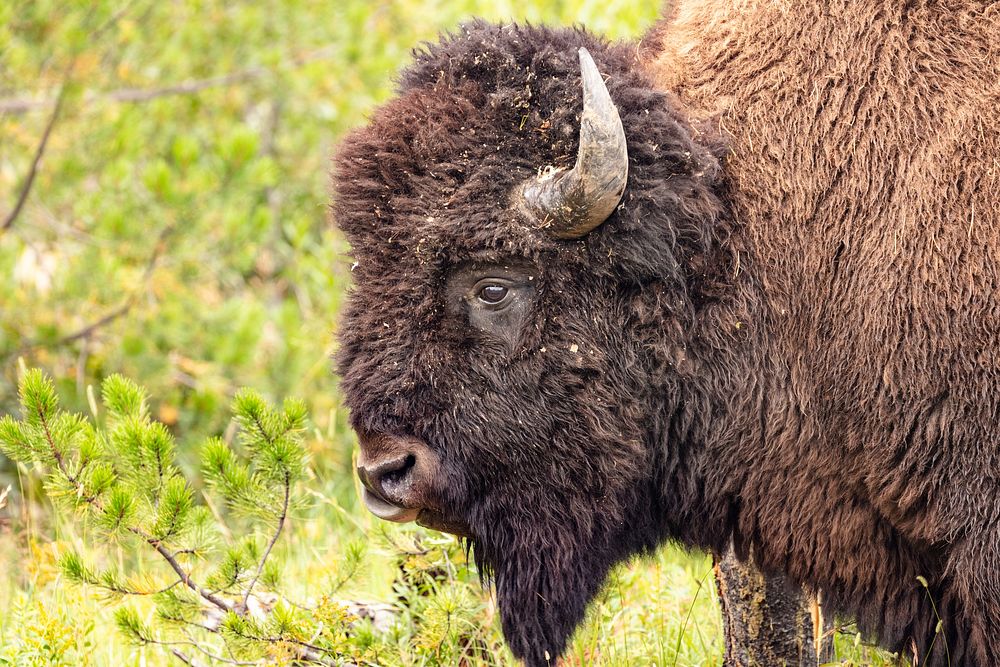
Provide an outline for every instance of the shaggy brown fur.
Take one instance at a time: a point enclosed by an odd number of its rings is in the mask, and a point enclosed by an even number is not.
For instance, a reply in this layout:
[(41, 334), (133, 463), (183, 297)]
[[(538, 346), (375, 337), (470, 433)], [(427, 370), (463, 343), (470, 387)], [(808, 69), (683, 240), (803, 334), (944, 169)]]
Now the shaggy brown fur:
[[(1000, 267), (1000, 128), (997, 121), (1000, 11), (984, 4), (715, 2), (686, 0), (640, 46), (610, 46), (583, 32), (475, 24), (421, 53), (402, 78), (400, 94), (346, 141), (337, 157), (335, 216), (352, 245), (358, 268), (341, 331), (340, 371), (353, 422), (360, 431), (420, 438), (442, 459), (438, 502), (467, 527), (478, 562), (495, 575), (505, 633), (515, 653), (536, 666), (558, 654), (611, 564), (669, 538), (720, 551), (732, 537), (741, 552), (823, 593), (823, 599), (892, 649), (919, 655), (922, 664), (982, 665), (1000, 664), (992, 633), (1000, 626), (1000, 358)], [(581, 241), (558, 241), (511, 203), (512, 193), (541, 166), (573, 163), (580, 111), (578, 45), (592, 51), (622, 116), (631, 159), (623, 205)], [(473, 328), (447, 288), (456, 276), (511, 263), (536, 277), (527, 316), (503, 337)], [(732, 152), (723, 156), (712, 123), (728, 134)]]
[(890, 646), (908, 652), (911, 637), (923, 657), (934, 620), (920, 618), (918, 573), (931, 581), (946, 628), (934, 650), (941, 657), (947, 639), (953, 664), (1000, 665), (1000, 300), (1000, 4), (981, 2), (799, 2), (687, 0), (660, 26), (645, 48), (659, 83), (679, 95), (691, 117), (718, 117), (732, 144), (724, 167), (732, 185), (731, 210), (766, 298), (755, 322), (765, 330), (766, 357), (776, 361), (768, 372), (761, 410), (762, 440), (744, 440), (735, 456), (755, 462), (744, 486), (737, 535), (758, 550), (762, 562), (824, 591)]

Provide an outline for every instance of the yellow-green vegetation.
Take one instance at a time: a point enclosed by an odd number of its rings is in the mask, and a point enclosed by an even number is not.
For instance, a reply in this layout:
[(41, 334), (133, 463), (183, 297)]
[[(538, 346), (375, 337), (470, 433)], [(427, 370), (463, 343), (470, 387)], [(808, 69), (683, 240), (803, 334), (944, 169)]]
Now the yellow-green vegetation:
[[(304, 407), (293, 407), (296, 436), (308, 461), (286, 524), (273, 549), (278, 568), (262, 570), (259, 586), (265, 592), (281, 587), (282, 599), (265, 598), (291, 636), (325, 643), (365, 665), (513, 665), (502, 643), (493, 601), (453, 538), (415, 528), (387, 526), (359, 507), (352, 469), (353, 440), (328, 362), (339, 308), (351, 272), (346, 247), (327, 217), (329, 158), (338, 137), (392, 92), (392, 78), (413, 47), (471, 16), (582, 25), (617, 38), (635, 37), (654, 20), (659, 3), (628, 0), (435, 1), (315, 0), (176, 0), (5, 0), (0, 12), (0, 414), (21, 415), (16, 387), (34, 365), (45, 369), (61, 404), (69, 413), (85, 415), (65, 428), (113, 428), (115, 409), (100, 399), (102, 383), (117, 372), (140, 382), (149, 392), (144, 411), (132, 417), (173, 455), (173, 508), (194, 512), (184, 530), (206, 530), (204, 550), (186, 555), (182, 563), (225, 589), (227, 572), (258, 562), (274, 530), (274, 516), (244, 522), (225, 501), (225, 477), (218, 477), (231, 445), (246, 454), (239, 421), (230, 418), (239, 386), (251, 386), (272, 404), (297, 395)], [(121, 522), (85, 520), (87, 492), (0, 455), (0, 665), (180, 665), (170, 650), (178, 648), (201, 664), (222, 664), (188, 645), (162, 646), (142, 640), (145, 632), (163, 641), (186, 641), (184, 631), (161, 628), (151, 592), (171, 584), (171, 567), (127, 530), (144, 516), (150, 530), (167, 530), (139, 487), (137, 505), (117, 497)], [(653, 557), (618, 567), (569, 648), (568, 665), (709, 665), (721, 662), (720, 627), (708, 558), (665, 547)], [(378, 601), (393, 608), (396, 621), (386, 632), (357, 617), (342, 601)], [(849, 636), (841, 644), (847, 664), (886, 664)], [(282, 664), (301, 656), (292, 642), (275, 642), (266, 652), (245, 655)], [(217, 639), (208, 639), (210, 652), (229, 650)], [(42, 455), (43, 469), (51, 473), (59, 463)]]

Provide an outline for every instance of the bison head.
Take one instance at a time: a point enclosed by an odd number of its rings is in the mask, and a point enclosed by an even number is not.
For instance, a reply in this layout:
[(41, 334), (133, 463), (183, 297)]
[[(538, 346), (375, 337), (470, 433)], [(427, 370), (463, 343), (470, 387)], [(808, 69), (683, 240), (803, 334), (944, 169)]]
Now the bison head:
[(729, 268), (718, 189), (718, 155), (674, 110), (670, 99), (652, 85), (635, 62), (635, 47), (608, 44), (582, 31), (490, 25), (479, 21), (423, 51), (403, 74), (397, 96), (375, 112), (369, 125), (346, 138), (336, 159), (334, 216), (354, 249), (353, 286), (340, 329), (339, 373), (361, 449), (358, 466), (368, 508), (383, 519), (417, 522), (466, 536), (482, 572), (494, 575), (506, 638), (514, 652), (532, 666), (556, 658), (613, 563), (660, 543), (680, 518), (671, 504), (695, 415), (688, 383), (696, 368), (685, 353), (702, 304), (712, 300), (713, 286)]

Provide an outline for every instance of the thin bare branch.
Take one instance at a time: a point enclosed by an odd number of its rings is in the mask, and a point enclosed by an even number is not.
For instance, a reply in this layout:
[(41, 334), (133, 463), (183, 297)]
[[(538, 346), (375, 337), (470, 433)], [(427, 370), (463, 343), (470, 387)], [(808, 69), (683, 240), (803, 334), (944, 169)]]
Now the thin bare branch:
[[(228, 74), (200, 79), (191, 79), (158, 87), (142, 88), (131, 87), (118, 89), (105, 93), (89, 93), (82, 98), (83, 105), (105, 102), (126, 103), (142, 103), (164, 97), (195, 94), (207, 89), (228, 86), (259, 78), (269, 72), (265, 69), (256, 67), (236, 71)], [(18, 114), (45, 108), (53, 103), (48, 99), (24, 98), (11, 98), (0, 101), (0, 113)]]
[(175, 227), (169, 225), (162, 230), (155, 246), (145, 264), (142, 278), (138, 283), (138, 287), (127, 296), (123, 302), (96, 320), (80, 328), (53, 341), (46, 342), (40, 341), (29, 341), (23, 345), (11, 356), (18, 357), (34, 349), (59, 347), (79, 340), (88, 338), (101, 328), (128, 314), (135, 305), (165, 248), (167, 239)]
[[(0, 233), (5, 232), (11, 228), (22, 211), (30, 193), (51, 134), (62, 112), (67, 86), (76, 61), (75, 54), (64, 70), (61, 83), (53, 105), (52, 110), (34, 155), (28, 172), (23, 182), (13, 209), (8, 213), (0, 227)], [(129, 0), (101, 26), (92, 32), (89, 39), (96, 40), (120, 21), (123, 16), (130, 11), (135, 0)], [(46, 100), (41, 107), (46, 107), (50, 104)], [(4, 112), (2, 103), (0, 103), (0, 113)]]
[(144, 102), (167, 96), (193, 94), (210, 88), (223, 87), (258, 78), (266, 74), (268, 70), (255, 67), (220, 76), (203, 79), (189, 80), (174, 84), (156, 88), (129, 88), (113, 91), (102, 98), (106, 100), (116, 102), (129, 102), (133, 103)]
[(137, 0), (127, 0), (107, 21), (92, 32), (89, 37), (89, 41), (93, 41), (102, 36), (106, 32), (115, 26), (127, 14), (131, 11)]
[(158, 590), (146, 591), (142, 591), (106, 584), (99, 581), (87, 581), (88, 585), (122, 595), (137, 596), (148, 596), (155, 595), (166, 592), (184, 582), (179, 579), (169, 585)]
[[(53, 105), (53, 99), (39, 99), (26, 97), (0, 99), (0, 113), (19, 114), (31, 111), (47, 108)], [(86, 43), (91, 44), (100, 38), (107, 32), (119, 23), (122, 18), (130, 12), (136, 3), (136, 0), (128, 0), (101, 25), (92, 31), (88, 36)], [(73, 62), (79, 53), (78, 49), (66, 71), (72, 71)], [(88, 20), (95, 13), (92, 6), (87, 14)], [(60, 96), (56, 95), (55, 104), (58, 106)], [(58, 95), (62, 94), (61, 88)]]
[[(195, 94), (207, 89), (229, 86), (259, 78), (268, 73), (266, 69), (255, 67), (218, 76), (199, 79), (190, 79), (158, 87), (140, 88), (131, 87), (114, 90), (104, 93), (87, 93), (82, 99), (82, 104), (87, 105), (104, 102), (119, 103), (142, 103), (164, 97)], [(27, 97), (0, 99), (0, 113), (21, 114), (46, 108), (52, 104), (51, 99)]]
[[(282, 509), (278, 521), (276, 529), (261, 558), (254, 576), (248, 585), (244, 594), (242, 602), (243, 608), (246, 608), (249, 598), (254, 587), (262, 573), (263, 569), (272, 550), (280, 535), (287, 517), (290, 497), (290, 486), (291, 484), (289, 472), (286, 468), (284, 475), (284, 496)], [(261, 426), (262, 432), (266, 433)]]
[(191, 621), (181, 616), (171, 615), (161, 610), (160, 617), (164, 620), (180, 625), (188, 626), (200, 629), (212, 633), (218, 633), (219, 631), (218, 627), (215, 627), (204, 624)]
[(171, 653), (176, 657), (186, 664), (195, 667), (200, 667), (200, 664), (196, 662), (177, 648), (170, 648)]
[(52, 132), (61, 113), (65, 96), (68, 75), (68, 71), (60, 87), (56, 101), (34, 155), (28, 172), (24, 179), (14, 206), (0, 225), (0, 232), (5, 232), (11, 228), (23, 209), (33, 186), (44, 153)]
[[(280, 636), (255, 635), (241, 632), (237, 629), (231, 627), (230, 632), (243, 639), (271, 644), (291, 644), (296, 646), (295, 652), (297, 660), (326, 667), (361, 667), (358, 663), (347, 662), (330, 658), (325, 656), (337, 656), (337, 652), (292, 637)], [(186, 628), (181, 628), (189, 642), (172, 641), (168, 642), (145, 637), (141, 638), (148, 643), (153, 643), (168, 647), (189, 644), (201, 652), (213, 658), (230, 664), (249, 665), (262, 664), (258, 662), (240, 662), (233, 658), (227, 658), (214, 655), (203, 649), (196, 640)], [(181, 617), (166, 617), (170, 621), (216, 634), (219, 633), (219, 628), (208, 626), (194, 622)], [(367, 667), (377, 667), (377, 665), (366, 661), (362, 663)]]
[[(92, 104), (104, 102), (121, 103), (141, 103), (168, 96), (196, 94), (204, 90), (234, 85), (257, 79), (286, 68), (295, 68), (327, 57), (336, 52), (336, 47), (332, 45), (285, 57), (277, 68), (271, 69), (259, 67), (252, 67), (212, 77), (197, 79), (187, 79), (182, 81), (149, 88), (122, 88), (109, 91), (90, 91), (81, 98), (81, 108)], [(53, 98), (21, 96), (0, 99), (0, 114), (22, 114), (49, 108), (53, 103)]]
[(358, 667), (350, 663), (338, 662), (325, 657), (323, 655), (337, 656), (334, 651), (300, 640), (291, 637), (279, 636), (255, 635), (241, 632), (235, 628), (229, 628), (229, 631), (243, 639), (274, 644), (278, 643), (293, 644), (299, 647), (299, 659), (331, 667)]
[(178, 575), (186, 586), (195, 592), (201, 597), (221, 610), (228, 612), (233, 608), (230, 603), (198, 585), (170, 552), (157, 540), (149, 536), (139, 529), (130, 528), (131, 532), (141, 537), (161, 555)]
[(179, 555), (193, 555), (198, 553), (198, 550), (193, 548), (183, 548), (175, 551), (171, 554), (175, 557)]
[[(0, 226), (0, 232), (4, 232), (11, 228), (25, 205), (38, 171), (39, 166), (53, 129), (60, 116), (62, 109), (68, 82), (76, 61), (75, 55), (64, 71), (61, 83), (52, 110), (41, 139), (37, 147), (28, 173), (23, 183), (17, 200), (14, 207)], [(90, 34), (89, 41), (95, 40), (101, 36), (119, 22), (122, 17), (130, 11), (135, 0), (129, 0), (104, 23)], [(50, 104), (46, 100), (41, 107), (46, 107)], [(0, 102), (0, 114), (5, 111)]]
[[(50, 344), (45, 345), (45, 347), (57, 347), (71, 343), (84, 338), (88, 338), (97, 330), (127, 314), (134, 304), (134, 299), (129, 299), (93, 322), (88, 324), (81, 328), (54, 341)], [(43, 346), (39, 344), (28, 344), (27, 349), (32, 349)], [(25, 349), (21, 351), (28, 351)]]
[(185, 627), (182, 631), (188, 639), (191, 646), (203, 654), (214, 660), (233, 665), (248, 666), (264, 664), (264, 660), (252, 661), (240, 661), (235, 659), (229, 658), (215, 654), (202, 647), (195, 639)]

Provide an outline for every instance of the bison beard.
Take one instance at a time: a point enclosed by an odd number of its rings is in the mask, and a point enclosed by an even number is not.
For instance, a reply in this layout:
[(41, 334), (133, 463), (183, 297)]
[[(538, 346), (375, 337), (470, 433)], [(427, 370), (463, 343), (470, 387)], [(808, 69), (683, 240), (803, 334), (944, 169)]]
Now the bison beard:
[[(993, 665), (1000, 660), (994, 637), (1000, 619), (997, 435), (1000, 431), (998, 341), (996, 290), (1000, 175), (993, 160), (1000, 142), (985, 73), (1000, 70), (989, 36), (1000, 33), (1000, 13), (971, 3), (960, 12), (859, 3), (803, 3), (801, 15), (783, 11), (784, 3), (741, 3), (723, 12), (712, 2), (688, 1), (641, 46), (608, 44), (584, 32), (474, 23), (422, 52), (402, 76), (398, 94), (344, 142), (336, 159), (334, 216), (353, 247), (355, 285), (345, 308), (338, 365), (353, 425), (360, 432), (425, 443), (438, 469), (424, 496), (431, 525), (461, 526), (484, 573), (494, 574), (505, 633), (514, 652), (534, 667), (557, 657), (612, 564), (670, 539), (721, 553), (732, 540), (737, 554), (821, 592), (828, 611), (855, 617), (862, 632), (926, 665)], [(574, 216), (567, 234), (518, 198), (541, 170), (572, 168), (580, 139), (580, 46), (592, 52), (627, 133), (628, 183), (620, 204), (601, 225), (577, 238)], [(529, 277), (511, 282), (524, 307), (499, 320), (472, 310), (471, 286), (482, 267), (513, 268)], [(966, 44), (982, 67), (960, 66), (955, 44)], [(713, 120), (724, 118), (733, 152), (726, 154)], [(839, 58), (801, 57), (832, 48)], [(899, 72), (928, 80), (912, 87)], [(858, 34), (878, 41), (857, 49)]]
[[(492, 420), (492, 433), (503, 446), (493, 453), (493, 459), (463, 462), (464, 469), (482, 471), (469, 477), (474, 488), (490, 490), (467, 508), (473, 554), (482, 574), (494, 574), (504, 633), (513, 652), (531, 665), (547, 665), (561, 653), (568, 637), (583, 617), (586, 605), (599, 589), (612, 565), (628, 555), (656, 546), (663, 529), (651, 524), (657, 513), (651, 505), (654, 495), (648, 481), (651, 460), (637, 428), (609, 433), (606, 426), (620, 422), (613, 410), (624, 409), (627, 416), (638, 414), (614, 394), (613, 385), (586, 379), (595, 369), (579, 363), (580, 367), (539, 380), (533, 403), (537, 411), (530, 419), (533, 430)], [(529, 418), (519, 406), (511, 406), (506, 395), (488, 394), (479, 398), (485, 409), (466, 412), (470, 414), (518, 414), (522, 422)], [(529, 464), (519, 465), (510, 452), (533, 452)], [(609, 380), (629, 381), (613, 373)], [(608, 448), (617, 453), (612, 459), (607, 456)]]
[[(501, 507), (499, 512), (481, 511), (483, 517), (490, 517), (490, 523), (475, 541), (474, 554), (481, 572), (494, 574), (498, 601), (506, 639), (512, 651), (530, 665), (549, 665), (562, 651), (567, 640), (583, 617), (587, 604), (601, 587), (609, 569), (615, 562), (633, 553), (636, 533), (625, 529), (628, 520), (616, 522), (605, 514), (606, 505), (595, 507), (592, 498), (558, 499), (569, 504), (561, 515), (547, 516), (542, 512), (554, 501), (552, 497), (525, 498), (521, 497), (527, 507), (537, 507), (543, 511), (523, 511), (520, 516), (510, 516), (509, 507)], [(599, 518), (600, 524), (587, 526), (585, 518)], [(571, 512), (581, 512), (580, 520), (566, 515)]]

